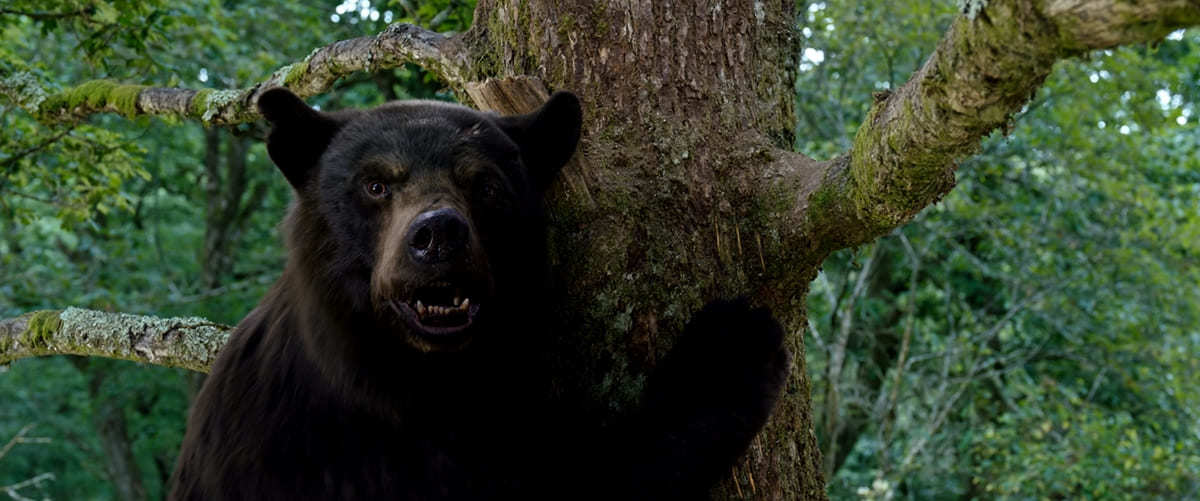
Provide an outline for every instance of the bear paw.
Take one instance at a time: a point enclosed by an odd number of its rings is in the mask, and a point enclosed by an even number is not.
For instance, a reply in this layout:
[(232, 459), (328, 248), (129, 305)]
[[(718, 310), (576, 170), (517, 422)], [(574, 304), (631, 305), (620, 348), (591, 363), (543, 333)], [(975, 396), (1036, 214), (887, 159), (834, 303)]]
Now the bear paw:
[(744, 298), (730, 301), (713, 301), (695, 315), (666, 359), (661, 362), (650, 381), (643, 399), (643, 421), (631, 448), (638, 451), (638, 459), (631, 464), (631, 491), (640, 495), (621, 499), (701, 499), (705, 491), (721, 477), (750, 444), (755, 434), (762, 428), (785, 386), (790, 366), (790, 356), (784, 345), (783, 329), (766, 308), (752, 308)]
[(709, 303), (690, 321), (673, 350), (659, 367), (659, 372), (651, 382), (654, 398), (674, 401), (674, 405), (732, 409), (764, 416), (773, 406), (786, 380), (790, 364), (790, 354), (784, 346), (784, 330), (767, 308), (753, 308), (744, 297), (732, 300), (719, 300)]

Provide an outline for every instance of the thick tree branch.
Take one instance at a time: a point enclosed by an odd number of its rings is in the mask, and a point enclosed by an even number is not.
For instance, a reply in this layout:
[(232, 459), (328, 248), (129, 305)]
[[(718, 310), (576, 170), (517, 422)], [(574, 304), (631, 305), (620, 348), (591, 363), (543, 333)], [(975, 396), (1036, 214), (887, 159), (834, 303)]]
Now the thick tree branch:
[[(957, 161), (975, 152), (984, 136), (1005, 125), (1031, 99), (1057, 61), (1093, 50), (1158, 40), (1174, 30), (1200, 24), (1200, 0), (1163, 0), (1132, 2), (1120, 0), (1052, 0), (1046, 1), (992, 0), (972, 19), (960, 15), (925, 64), (897, 91), (876, 95), (876, 102), (847, 153), (824, 164), (819, 184), (799, 183), (787, 177), (770, 180), (774, 186), (800, 184), (794, 223), (807, 229), (808, 237), (828, 250), (865, 243), (910, 220), (920, 210), (944, 196), (954, 186)], [(800, 176), (802, 160), (791, 171)]]
[(48, 92), (27, 72), (0, 77), (0, 92), (44, 122), (71, 121), (94, 113), (113, 112), (129, 117), (145, 115), (172, 115), (196, 119), (213, 124), (229, 124), (253, 121), (260, 117), (255, 105), (259, 92), (278, 86), (287, 87), (303, 98), (325, 92), (339, 79), (356, 71), (374, 71), (399, 67), (406, 63), (418, 64), (452, 85), (461, 86), (470, 67), (470, 59), (463, 43), (456, 37), (449, 37), (411, 25), (396, 23), (375, 36), (340, 41), (315, 50), (302, 61), (280, 68), (269, 77), (250, 87), (229, 90), (166, 88), (121, 84), (105, 80), (93, 80), (56, 92)]
[(196, 317), (163, 318), (88, 310), (75, 308), (59, 311), (36, 311), (13, 318), (0, 320), (0, 366), (21, 358), (65, 354), (107, 357), (207, 372), (217, 353), (227, 340), (231, 328)]

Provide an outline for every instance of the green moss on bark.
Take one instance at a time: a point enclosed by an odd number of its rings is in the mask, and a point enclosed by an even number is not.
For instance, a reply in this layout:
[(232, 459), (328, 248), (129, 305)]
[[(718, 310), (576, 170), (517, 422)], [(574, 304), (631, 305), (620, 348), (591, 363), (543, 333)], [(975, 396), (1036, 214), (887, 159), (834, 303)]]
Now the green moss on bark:
[(119, 113), (127, 117), (132, 117), (138, 114), (137, 100), (140, 94), (147, 86), (138, 85), (119, 85), (111, 90), (107, 103), (116, 108)]
[(597, 32), (606, 33), (608, 29), (607, 6), (606, 2), (594, 2), (591, 15), (592, 19), (592, 25)]
[(287, 71), (283, 79), (283, 84), (288, 85), (298, 80), (305, 75), (308, 69), (308, 62), (306, 60), (301, 62), (293, 64), (287, 67)]
[(32, 349), (42, 349), (46, 348), (59, 330), (61, 326), (60, 311), (50, 310), (35, 312), (31, 314), (27, 323), (25, 331), (19, 338), (20, 343)]
[(113, 82), (105, 80), (94, 80), (80, 84), (73, 88), (62, 91), (67, 93), (67, 104), (73, 108), (85, 105), (95, 108), (103, 106), (105, 98), (112, 89), (118, 85)]
[(575, 30), (575, 20), (573, 16), (568, 14), (563, 16), (557, 27), (557, 33), (559, 40), (568, 40), (570, 36)]
[[(468, 81), (481, 81), (487, 78), (514, 75), (537, 74), (532, 70), (533, 65), (529, 63), (535, 55), (528, 41), (531, 19), (528, 2), (522, 0), (517, 4), (515, 13), (501, 9), (492, 9), (483, 24), (487, 27), (482, 38), (475, 41), (481, 43), (480, 50), (475, 51), (476, 59), (470, 67), (470, 74), (466, 75)], [(516, 57), (509, 61), (503, 60), (502, 54), (510, 54)]]
[(39, 110), (42, 115), (76, 111), (112, 111), (127, 117), (133, 117), (139, 114), (137, 103), (139, 95), (147, 86), (120, 84), (107, 80), (92, 80), (63, 90), (49, 96), (41, 103)]
[(210, 89), (204, 89), (196, 92), (189, 102), (189, 115), (196, 117), (200, 117), (204, 116), (208, 108), (208, 97), (213, 91)]

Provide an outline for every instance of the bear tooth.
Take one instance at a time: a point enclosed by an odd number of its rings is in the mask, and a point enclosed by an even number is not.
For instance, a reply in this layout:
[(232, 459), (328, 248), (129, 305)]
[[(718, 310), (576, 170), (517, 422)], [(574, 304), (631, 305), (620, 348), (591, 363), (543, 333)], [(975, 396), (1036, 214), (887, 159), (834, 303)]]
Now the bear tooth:
[(453, 301), (453, 303), (456, 307), (457, 306), (461, 303), (461, 298), (456, 296)]
[(471, 299), (467, 298), (462, 301), (462, 303), (460, 307), (461, 309), (466, 310), (469, 306), (469, 302), (470, 300)]

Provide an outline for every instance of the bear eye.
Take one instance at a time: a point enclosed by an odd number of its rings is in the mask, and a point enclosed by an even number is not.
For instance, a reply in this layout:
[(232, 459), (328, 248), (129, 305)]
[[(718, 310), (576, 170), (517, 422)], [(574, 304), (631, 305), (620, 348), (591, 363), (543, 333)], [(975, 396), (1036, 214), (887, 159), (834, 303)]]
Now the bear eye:
[(381, 182), (372, 180), (364, 183), (364, 189), (369, 196), (377, 199), (385, 197), (390, 193), (389, 187), (385, 184)]

